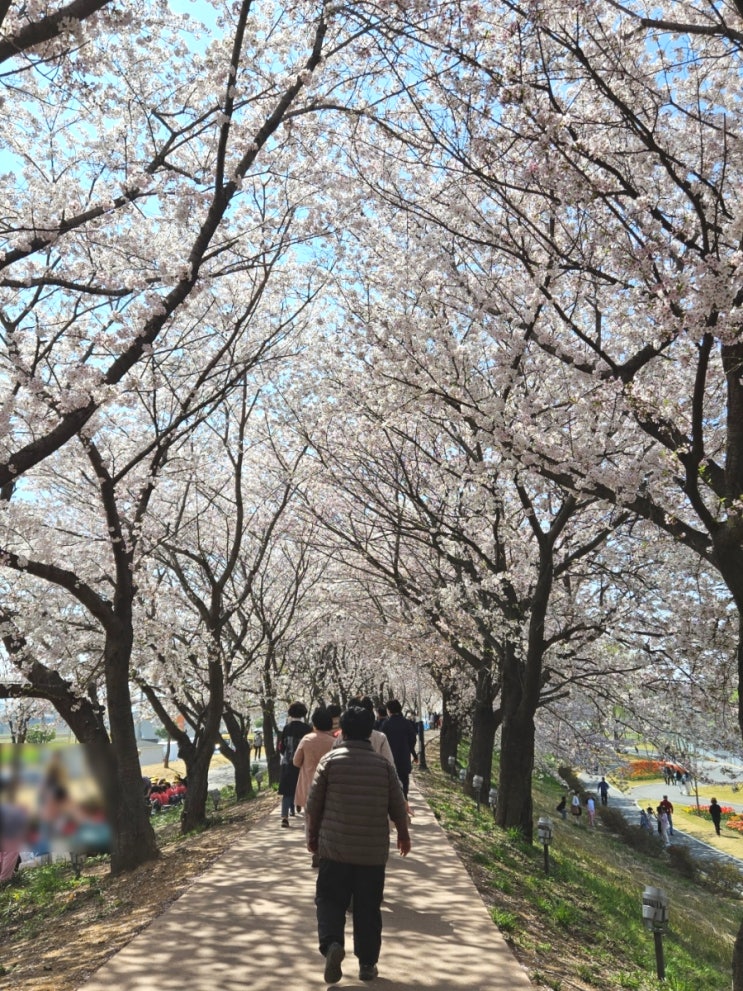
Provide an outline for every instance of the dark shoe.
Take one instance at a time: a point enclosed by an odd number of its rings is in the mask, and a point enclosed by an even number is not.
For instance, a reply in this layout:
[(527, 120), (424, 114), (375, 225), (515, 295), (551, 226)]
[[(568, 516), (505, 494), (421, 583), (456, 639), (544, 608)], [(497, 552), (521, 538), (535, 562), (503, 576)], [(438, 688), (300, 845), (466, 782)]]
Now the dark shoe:
[(375, 979), (378, 975), (378, 969), (376, 965), (372, 964), (361, 964), (359, 970), (359, 980), (368, 981)]
[(312, 858), (311, 864), (312, 868), (319, 869), (319, 864), (320, 859), (318, 853), (313, 853)]
[(342, 977), (341, 963), (345, 955), (345, 949), (338, 943), (331, 943), (326, 952), (326, 959), (324, 973), (324, 979), (326, 983), (331, 984), (339, 982)]
[(289, 828), (289, 823), (288, 818), (282, 818), (281, 821), (281, 826), (285, 828)]

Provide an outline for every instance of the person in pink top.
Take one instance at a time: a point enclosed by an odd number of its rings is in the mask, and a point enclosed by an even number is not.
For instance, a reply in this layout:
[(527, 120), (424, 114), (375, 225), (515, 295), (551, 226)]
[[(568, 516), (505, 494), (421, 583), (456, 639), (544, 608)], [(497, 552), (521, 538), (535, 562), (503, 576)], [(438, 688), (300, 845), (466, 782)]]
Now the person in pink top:
[(313, 731), (305, 736), (300, 740), (294, 753), (293, 762), (295, 766), (299, 768), (299, 776), (295, 796), (295, 805), (304, 808), (320, 758), (332, 748), (335, 742), (335, 738), (332, 728), (332, 717), (326, 707), (319, 707), (312, 714), (312, 725)]

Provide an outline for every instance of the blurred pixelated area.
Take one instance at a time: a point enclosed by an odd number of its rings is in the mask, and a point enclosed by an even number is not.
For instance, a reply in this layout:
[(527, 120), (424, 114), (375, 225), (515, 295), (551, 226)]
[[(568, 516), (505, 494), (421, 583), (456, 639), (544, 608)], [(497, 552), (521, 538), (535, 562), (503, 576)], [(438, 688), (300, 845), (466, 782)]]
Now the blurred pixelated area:
[(78, 746), (51, 749), (43, 746), (0, 744), (0, 882), (8, 879), (14, 871), (28, 865), (49, 863), (59, 859), (71, 860), (77, 870), (85, 857), (111, 852), (111, 832), (104, 804), (87, 765), (83, 748)]

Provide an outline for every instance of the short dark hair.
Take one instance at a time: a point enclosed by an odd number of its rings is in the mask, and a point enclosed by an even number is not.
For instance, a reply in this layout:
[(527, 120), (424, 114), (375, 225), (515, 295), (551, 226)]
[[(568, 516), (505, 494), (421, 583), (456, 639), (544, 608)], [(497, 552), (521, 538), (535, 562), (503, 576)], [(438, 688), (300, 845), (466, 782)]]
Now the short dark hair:
[(388, 713), (393, 715), (402, 713), (402, 707), (400, 702), (395, 699), (387, 701), (386, 706)]
[(367, 696), (360, 697), (356, 696), (349, 700), (348, 705), (349, 708), (356, 707), (364, 708), (373, 713), (374, 711), (374, 704), (371, 698)]
[(288, 709), (288, 714), (290, 718), (305, 718), (307, 714), (307, 707), (301, 702), (293, 702)]
[(342, 712), (342, 708), (339, 704), (333, 703), (328, 703), (327, 710), (331, 717), (331, 718), (335, 718), (340, 717)]
[(312, 723), (315, 728), (320, 731), (329, 731), (332, 727), (332, 722), (333, 718), (328, 709), (323, 706), (315, 709), (312, 714)]
[(369, 740), (373, 727), (374, 719), (373, 712), (361, 706), (352, 706), (342, 714), (340, 724), (345, 739), (354, 740)]

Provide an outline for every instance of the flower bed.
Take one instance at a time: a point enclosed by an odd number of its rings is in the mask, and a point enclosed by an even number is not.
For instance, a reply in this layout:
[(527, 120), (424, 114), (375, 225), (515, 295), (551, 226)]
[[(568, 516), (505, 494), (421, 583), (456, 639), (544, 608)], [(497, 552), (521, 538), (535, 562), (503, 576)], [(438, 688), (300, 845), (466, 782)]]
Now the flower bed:
[(653, 779), (663, 777), (663, 771), (665, 764), (663, 761), (650, 759), (637, 759), (629, 762), (620, 769), (621, 776), (632, 781)]

